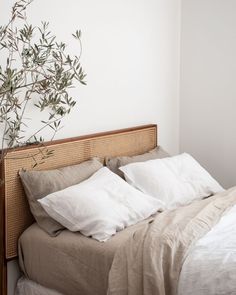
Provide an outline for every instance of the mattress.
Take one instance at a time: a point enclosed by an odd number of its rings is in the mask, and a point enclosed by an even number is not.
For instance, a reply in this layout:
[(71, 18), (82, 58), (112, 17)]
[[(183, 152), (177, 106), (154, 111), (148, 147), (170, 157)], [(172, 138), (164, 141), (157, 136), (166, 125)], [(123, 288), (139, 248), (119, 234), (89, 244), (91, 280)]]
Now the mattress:
[(151, 220), (149, 218), (116, 234), (116, 235), (106, 242), (102, 243), (90, 238), (86, 237), (79, 233), (73, 233), (65, 229), (61, 234), (56, 237), (51, 237), (41, 229), (36, 223), (30, 226), (21, 236), (19, 240), (19, 260), (20, 266), (26, 278), (45, 287), (56, 291), (65, 295), (76, 295), (80, 294), (85, 295), (105, 295), (107, 290), (108, 276), (109, 272), (116, 250), (137, 230)]

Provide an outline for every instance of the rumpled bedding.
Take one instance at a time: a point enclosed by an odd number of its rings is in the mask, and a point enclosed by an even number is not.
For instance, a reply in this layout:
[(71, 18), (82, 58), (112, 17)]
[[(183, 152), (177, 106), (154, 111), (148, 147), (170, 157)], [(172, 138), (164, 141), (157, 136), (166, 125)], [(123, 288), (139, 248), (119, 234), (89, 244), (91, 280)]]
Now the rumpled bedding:
[[(177, 295), (179, 280), (182, 267), (186, 258), (197, 242), (213, 228), (218, 223), (222, 216), (236, 204), (236, 188), (231, 189), (204, 200), (195, 202), (185, 207), (183, 207), (157, 215), (155, 219), (136, 231), (133, 236), (121, 247), (116, 252), (109, 275), (108, 295)], [(188, 293), (184, 293), (185, 286), (183, 284), (183, 291), (182, 295)], [(191, 294), (192, 287), (188, 285)], [(210, 275), (206, 271), (205, 276)]]
[(95, 295), (122, 295), (126, 294), (133, 295), (200, 295), (224, 295), (235, 294), (236, 284), (236, 187), (204, 200), (195, 202), (187, 206), (164, 212), (148, 219), (119, 233), (106, 243), (101, 243), (83, 236), (78, 233), (71, 233), (65, 229), (57, 238), (50, 237), (35, 224), (25, 231), (19, 242), (19, 254), (20, 264), (25, 276), (36, 283), (65, 295)]
[(228, 213), (223, 216), (219, 223), (212, 228), (204, 237), (199, 240), (189, 253), (183, 265), (179, 280), (178, 295), (225, 295), (236, 294), (236, 205)]

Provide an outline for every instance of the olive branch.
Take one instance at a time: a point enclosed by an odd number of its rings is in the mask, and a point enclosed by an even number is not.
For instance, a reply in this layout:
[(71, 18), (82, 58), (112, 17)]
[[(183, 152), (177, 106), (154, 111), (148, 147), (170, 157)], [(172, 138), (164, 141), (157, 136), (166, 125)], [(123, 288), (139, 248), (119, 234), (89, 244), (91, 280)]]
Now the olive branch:
[[(0, 128), (2, 135), (0, 162), (1, 163), (8, 150), (20, 146), (32, 144), (37, 144), (39, 148), (38, 154), (42, 155), (40, 162), (51, 156), (54, 153), (43, 145), (44, 139), (41, 134), (44, 129), (49, 128), (52, 130), (52, 140), (61, 128), (62, 119), (67, 116), (75, 105), (77, 101), (69, 95), (69, 90), (74, 87), (76, 82), (86, 85), (85, 78), (86, 76), (81, 65), (80, 60), (82, 52), (81, 31), (77, 31), (72, 35), (78, 42), (79, 48), (79, 52), (78, 56), (71, 56), (66, 53), (66, 44), (62, 42), (58, 42), (55, 35), (49, 29), (49, 23), (43, 22), (38, 26), (33, 26), (27, 22), (26, 9), (34, 0), (20, 0), (15, 2), (12, 8), (10, 19), (6, 26), (0, 26), (0, 52), (4, 53), (6, 59), (0, 63)], [(46, 113), (47, 119), (40, 121), (41, 127), (27, 138), (24, 133), (26, 128), (30, 128), (27, 124), (26, 111), (32, 106), (42, 112)], [(39, 163), (33, 155), (34, 167)]]

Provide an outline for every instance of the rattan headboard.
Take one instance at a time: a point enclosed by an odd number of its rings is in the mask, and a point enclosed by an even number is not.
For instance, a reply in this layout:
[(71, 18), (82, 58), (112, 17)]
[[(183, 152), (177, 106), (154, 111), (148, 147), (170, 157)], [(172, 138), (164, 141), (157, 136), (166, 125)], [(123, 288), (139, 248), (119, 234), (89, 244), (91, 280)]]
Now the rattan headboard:
[[(35, 169), (40, 170), (51, 169), (79, 163), (95, 156), (103, 158), (106, 156), (133, 155), (145, 152), (153, 148), (157, 145), (157, 125), (147, 125), (144, 126), (114, 131), (57, 141), (53, 141), (47, 144), (48, 148), (53, 149), (53, 156), (46, 160), (44, 164), (38, 165)], [(17, 242), (20, 235), (34, 220), (29, 210), (22, 186), (18, 175), (18, 171), (23, 168), (28, 169), (32, 169), (33, 160), (29, 156), (35, 153), (39, 147), (31, 146), (24, 148), (20, 148), (9, 152), (6, 156), (3, 163), (3, 172), (5, 181), (4, 185), (5, 211), (5, 258), (10, 259), (17, 256)]]

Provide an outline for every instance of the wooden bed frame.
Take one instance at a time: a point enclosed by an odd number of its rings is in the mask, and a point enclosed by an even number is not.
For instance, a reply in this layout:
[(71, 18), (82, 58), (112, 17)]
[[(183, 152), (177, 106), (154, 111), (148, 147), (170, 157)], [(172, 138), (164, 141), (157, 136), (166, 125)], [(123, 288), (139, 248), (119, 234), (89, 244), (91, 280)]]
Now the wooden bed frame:
[[(0, 248), (0, 290), (2, 295), (7, 295), (7, 262), (17, 257), (17, 241), (22, 232), (34, 222), (34, 220), (30, 212), (28, 205), (19, 177), (18, 173), (20, 169), (32, 169), (34, 162), (31, 155), (35, 155), (36, 160), (40, 159), (38, 153), (38, 146), (28, 146), (26, 147), (10, 150), (5, 157), (0, 170), (1, 176), (4, 180), (4, 185), (0, 187)], [(157, 125), (146, 125), (137, 127), (95, 134), (73, 138), (48, 142), (44, 144), (48, 149), (53, 150), (53, 156), (47, 159), (44, 163), (37, 166), (33, 169), (40, 170), (53, 169), (82, 162), (92, 157), (97, 156), (103, 159), (106, 156), (135, 155), (143, 153), (157, 146)]]

